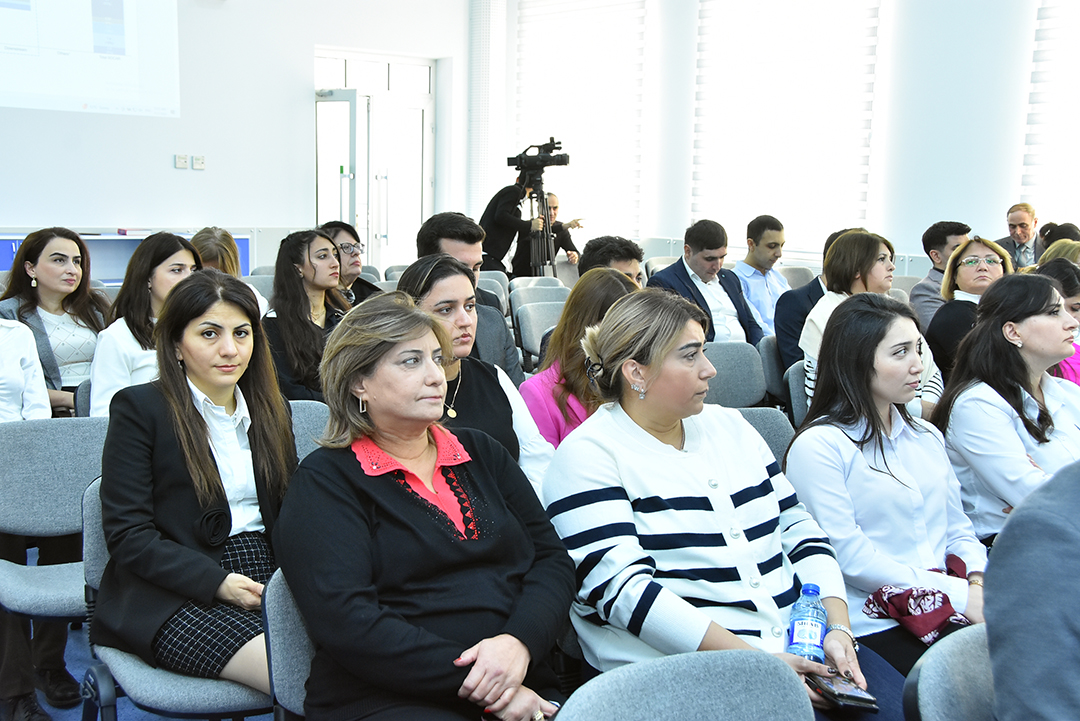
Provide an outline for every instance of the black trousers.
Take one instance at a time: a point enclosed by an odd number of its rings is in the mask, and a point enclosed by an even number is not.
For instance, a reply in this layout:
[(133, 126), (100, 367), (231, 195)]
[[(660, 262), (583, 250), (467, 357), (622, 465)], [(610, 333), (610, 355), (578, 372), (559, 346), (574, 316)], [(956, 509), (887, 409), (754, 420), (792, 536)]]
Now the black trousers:
[[(33, 635), (29, 619), (0, 611), (0, 699), (11, 699), (34, 691), (33, 669), (65, 669), (64, 655), (67, 639), (67, 622), (59, 621), (33, 622)], [(43, 538), (32, 538), (0, 533), (0, 558), (24, 565), (27, 561), (27, 548), (31, 545), (38, 546), (38, 565), (48, 565), (80, 561), (82, 556), (82, 534)]]

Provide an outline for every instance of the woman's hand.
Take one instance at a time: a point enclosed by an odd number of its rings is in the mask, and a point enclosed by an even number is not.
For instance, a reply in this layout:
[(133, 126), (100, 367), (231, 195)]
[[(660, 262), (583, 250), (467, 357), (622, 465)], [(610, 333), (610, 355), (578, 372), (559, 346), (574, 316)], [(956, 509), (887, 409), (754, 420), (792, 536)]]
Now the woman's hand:
[(502, 710), (496, 711), (490, 708), (485, 711), (504, 721), (531, 721), (538, 709), (547, 718), (553, 715), (558, 709), (555, 705), (539, 697), (536, 693), (524, 686), (520, 686), (515, 689), (510, 690), (505, 693), (508, 702)]
[(66, 391), (49, 389), (48, 393), (50, 400), (50, 404), (53, 410), (66, 411), (75, 411), (74, 393)]
[(983, 608), (984, 598), (982, 585), (974, 584), (970, 584), (968, 588), (968, 600), (964, 615), (973, 624), (985, 623), (985, 618), (983, 614)]
[(257, 610), (261, 608), (261, 599), (264, 586), (241, 574), (230, 573), (220, 585), (215, 593), (215, 597), (219, 600), (237, 606), (246, 610)]
[(822, 697), (820, 693), (806, 685), (804, 677), (808, 674), (814, 674), (822, 676), (834, 676), (836, 669), (832, 669), (824, 665), (796, 655), (787, 653), (776, 653), (775, 655), (786, 663), (798, 674), (804, 685), (813, 706), (822, 709), (832, 708), (832, 704)]
[(501, 634), (492, 638), (485, 639), (465, 651), (454, 662), (456, 666), (463, 667), (472, 664), (472, 668), (459, 690), (458, 696), (484, 707), (496, 715), (510, 703), (512, 695), (505, 692), (515, 689), (521, 685), (531, 659), (531, 654), (521, 641), (509, 634)]
[(839, 674), (851, 681), (866, 691), (867, 684), (859, 665), (857, 655), (851, 637), (845, 632), (838, 630), (834, 630), (827, 633), (823, 643), (827, 661)]

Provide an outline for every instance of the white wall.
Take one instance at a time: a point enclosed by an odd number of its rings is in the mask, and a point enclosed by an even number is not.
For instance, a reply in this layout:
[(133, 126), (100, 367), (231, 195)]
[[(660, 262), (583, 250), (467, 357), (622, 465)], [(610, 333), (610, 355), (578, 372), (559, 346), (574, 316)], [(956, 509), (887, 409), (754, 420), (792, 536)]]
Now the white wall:
[[(466, 0), (413, 0), (397, 3), (374, 0), (309, 0), (303, 3), (270, 0), (178, 0), (181, 118), (171, 119), (0, 108), (0, 124), (4, 137), (0, 160), (0, 228), (66, 225), (76, 228), (150, 227), (197, 228), (210, 224), (231, 227), (310, 227), (315, 221), (313, 56), (317, 44), (438, 59), (438, 98), (437, 207), (451, 206), (463, 199), (464, 157), (467, 44)], [(206, 171), (173, 169), (173, 154), (206, 155)], [(264, 242), (258, 247), (258, 263), (272, 262), (273, 252)]]

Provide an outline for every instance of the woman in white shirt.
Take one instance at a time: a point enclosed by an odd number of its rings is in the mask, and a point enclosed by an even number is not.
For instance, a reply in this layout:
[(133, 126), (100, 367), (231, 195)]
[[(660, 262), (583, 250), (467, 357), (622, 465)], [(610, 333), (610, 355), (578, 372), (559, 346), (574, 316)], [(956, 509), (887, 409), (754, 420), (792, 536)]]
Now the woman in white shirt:
[(37, 354), (32, 333), (22, 324), (15, 321), (0, 319), (0, 422), (48, 418), (51, 412), (44, 376)]
[(296, 459), (290, 416), (278, 387), (254, 293), (239, 280), (213, 269), (180, 282), (165, 303), (156, 332), (160, 380), (119, 390), (115, 396), (103, 453), (101, 488), (103, 527), (111, 558), (103, 576), (90, 640), (137, 654), (150, 664), (201, 677), (229, 679), (270, 692), (261, 618), (261, 590), (276, 567), (268, 539)]
[(54, 227), (31, 232), (19, 246), (13, 262), (8, 285), (0, 301), (0, 318), (21, 321), (33, 331), (40, 362), (45, 375), (51, 406), (55, 415), (71, 415), (74, 410), (74, 392), (78, 385), (88, 379), (99, 333), (105, 328), (105, 318), (109, 310), (109, 301), (105, 295), (90, 288), (90, 259), (88, 249), (79, 235), (69, 229)]
[[(898, 691), (903, 678), (871, 651), (855, 655), (842, 576), (825, 534), (798, 498), (762, 439), (737, 411), (703, 403), (710, 379), (717, 373), (702, 351), (708, 318), (698, 306), (676, 295), (650, 288), (618, 299), (598, 326), (587, 329), (583, 345), (598, 395), (605, 403), (559, 445), (543, 485), (543, 500), (554, 525), (577, 566), (579, 586), (570, 614), (587, 662), (602, 672), (636, 661), (701, 650), (754, 649), (778, 655), (800, 674), (842, 673), (878, 697), (884, 715), (900, 718)], [(824, 648), (831, 672), (823, 665), (785, 653), (791, 609), (804, 583), (818, 584), (828, 617)]]
[(91, 369), (91, 416), (109, 416), (111, 399), (118, 390), (132, 385), (151, 381), (158, 376), (157, 358), (153, 340), (154, 324), (172, 287), (203, 266), (199, 254), (188, 240), (166, 231), (147, 236), (137, 247), (129, 260), (123, 284), (113, 304), (109, 326), (101, 332)]
[(1064, 379), (1053, 377), (1046, 371), (1074, 354), (1074, 334), (1079, 322), (1066, 311), (1058, 282), (1046, 275), (1011, 274), (995, 282), (981, 297), (976, 325), (959, 346), (953, 371), (932, 421), (945, 435), (949, 457), (961, 485), (964, 510), (972, 520), (976, 534), (989, 546), (1007, 518), (1008, 512), (1061, 468), (1080, 459), (1080, 387)]
[[(874, 649), (905, 676), (931, 642), (969, 621), (982, 622), (982, 578), (987, 556), (961, 506), (959, 484), (948, 461), (943, 438), (936, 428), (911, 416), (906, 406), (915, 396), (923, 366), (919, 353), (921, 340), (915, 313), (908, 305), (882, 295), (867, 293), (853, 296), (840, 304), (830, 317), (822, 340), (817, 389), (804, 425), (788, 449), (784, 471), (800, 497), (833, 544), (845, 580), (852, 627), (861, 644)], [(926, 596), (949, 601), (957, 616), (934, 623), (926, 616), (905, 618), (900, 624), (891, 618), (870, 616), (863, 608), (868, 598), (885, 587), (880, 598)], [(952, 564), (959, 577), (944, 574), (948, 555), (954, 555), (967, 566), (962, 572)], [(907, 627), (931, 627), (919, 637)]]

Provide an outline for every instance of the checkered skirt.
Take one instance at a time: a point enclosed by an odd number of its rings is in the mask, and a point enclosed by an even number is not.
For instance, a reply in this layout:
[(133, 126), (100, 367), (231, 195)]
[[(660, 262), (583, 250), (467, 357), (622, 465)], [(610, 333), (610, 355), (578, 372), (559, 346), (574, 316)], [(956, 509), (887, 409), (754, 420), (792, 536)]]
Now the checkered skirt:
[[(217, 678), (228, 662), (242, 646), (263, 632), (261, 610), (250, 611), (227, 603), (215, 601), (209, 605), (192, 600), (185, 603), (160, 629), (154, 639), (152, 649), (159, 667), (204, 678)], [(261, 584), (266, 584), (277, 566), (263, 532), (244, 532), (231, 537), (226, 541), (220, 566), (227, 572), (242, 574)]]

